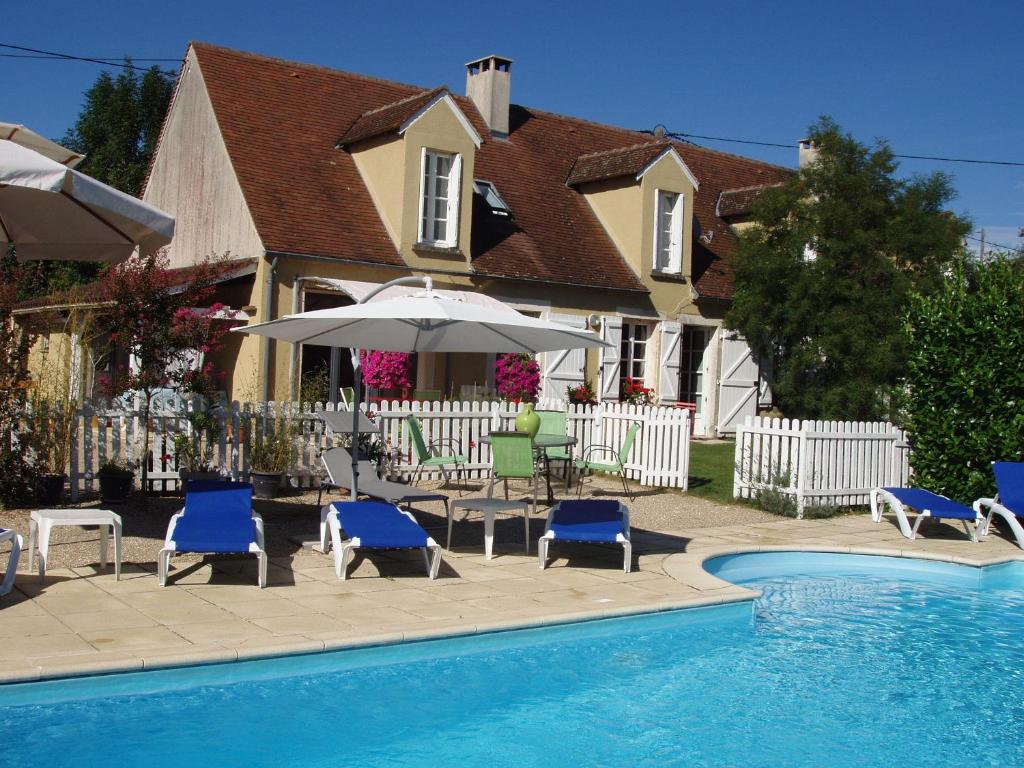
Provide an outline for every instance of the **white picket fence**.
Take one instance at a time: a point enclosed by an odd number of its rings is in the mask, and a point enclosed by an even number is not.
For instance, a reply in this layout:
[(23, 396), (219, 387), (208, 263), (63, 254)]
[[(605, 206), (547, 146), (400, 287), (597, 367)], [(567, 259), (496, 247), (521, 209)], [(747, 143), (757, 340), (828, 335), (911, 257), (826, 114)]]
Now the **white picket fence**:
[[(591, 406), (567, 405), (560, 401), (543, 401), (536, 408), (566, 410), (568, 434), (577, 438), (576, 457), (587, 447), (597, 444), (620, 448), (631, 423), (642, 425), (625, 466), (628, 478), (643, 486), (687, 488), (690, 438), (689, 412), (685, 409), (609, 404)], [(469, 477), (484, 478), (490, 468), (490, 447), (479, 439), (493, 430), (512, 429), (519, 407), (504, 402), (424, 402), (392, 401), (372, 405), (370, 410), (389, 453), (397, 460), (391, 468), (400, 476), (415, 470), (415, 457), (404, 418), (413, 412), (419, 417), (427, 443), (442, 440), (448, 445), (444, 452), (457, 452), (467, 456)], [(257, 427), (284, 412), (299, 422), (300, 432), (296, 438), (297, 460), (288, 473), (293, 485), (307, 487), (317, 484), (321, 475), (320, 452), (339, 443), (341, 436), (329, 432), (316, 413), (335, 409), (332, 404), (267, 403), (259, 404), (234, 402), (216, 412), (220, 427), (212, 461), (233, 479), (246, 479), (249, 471), (248, 454), (243, 428), (254, 419)], [(72, 448), (69, 472), (72, 498), (99, 489), (95, 474), (106, 459), (135, 463), (144, 455), (142, 415), (139, 410), (86, 403), (76, 415), (75, 442)], [(149, 474), (152, 481), (174, 487), (178, 473), (173, 445), (173, 435), (191, 430), (187, 417), (189, 405), (178, 402), (151, 410), (149, 449), (153, 458)], [(435, 470), (422, 473), (429, 479), (439, 473)], [(598, 461), (609, 457), (594, 455)]]
[(737, 429), (733, 494), (735, 498), (752, 499), (762, 490), (769, 489), (793, 496), (800, 518), (809, 505), (854, 506), (869, 504), (869, 491), (876, 486), (906, 486), (909, 476), (909, 446), (904, 432), (888, 422), (849, 422), (747, 417), (745, 423)]

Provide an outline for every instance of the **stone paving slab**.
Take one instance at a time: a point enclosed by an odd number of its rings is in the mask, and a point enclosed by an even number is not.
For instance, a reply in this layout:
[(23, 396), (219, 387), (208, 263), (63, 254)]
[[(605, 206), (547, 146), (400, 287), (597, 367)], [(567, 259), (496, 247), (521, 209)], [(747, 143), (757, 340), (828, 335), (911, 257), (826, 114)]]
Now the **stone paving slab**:
[(657, 531), (634, 530), (634, 571), (628, 575), (621, 569), (621, 548), (564, 545), (552, 550), (549, 569), (539, 570), (535, 554), (526, 555), (515, 541), (497, 543), (494, 560), (484, 559), (481, 549), (464, 544), (444, 553), (444, 565), (436, 582), (426, 578), (419, 553), (386, 553), (357, 557), (346, 582), (336, 578), (332, 558), (310, 550), (271, 559), (271, 582), (265, 590), (257, 589), (255, 559), (209, 557), (175, 565), (169, 587), (159, 588), (154, 563), (125, 563), (121, 581), (92, 565), (50, 569), (43, 584), (27, 571), (24, 553), (14, 592), (0, 600), (0, 683), (117, 671), (137, 670), (302, 653), (547, 624), (752, 599), (756, 593), (709, 575), (701, 566), (708, 556), (745, 551), (808, 550), (918, 557), (978, 565), (1024, 558), (1022, 551), (996, 531), (979, 544), (971, 543), (958, 528), (942, 524), (926, 526), (923, 539), (905, 540), (891, 519), (875, 525), (866, 514), (827, 520), (783, 520), (709, 528)]

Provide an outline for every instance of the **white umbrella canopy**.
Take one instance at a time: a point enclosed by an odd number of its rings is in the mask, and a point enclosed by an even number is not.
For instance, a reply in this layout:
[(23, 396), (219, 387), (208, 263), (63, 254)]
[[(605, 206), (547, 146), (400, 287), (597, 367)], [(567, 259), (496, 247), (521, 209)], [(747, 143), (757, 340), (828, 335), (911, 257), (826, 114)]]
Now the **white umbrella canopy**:
[[(475, 293), (454, 291), (434, 292), (430, 277), (398, 278), (364, 295), (358, 304), (285, 316), (277, 320), (232, 329), (237, 332), (250, 333), (289, 342), (352, 348), (355, 377), (355, 403), (360, 401), (361, 376), (357, 348), (406, 352), (523, 352), (527, 353), (610, 346), (593, 333), (525, 315), (495, 300), (482, 304)], [(353, 419), (352, 438), (352, 501), (358, 497), (358, 433)], [(426, 289), (407, 295), (388, 298), (385, 293), (394, 286), (421, 281)]]
[(575, 348), (595, 348), (607, 345), (591, 332), (524, 315), (507, 306), (503, 309), (474, 303), (452, 291), (441, 294), (427, 290), (402, 297), (371, 300), (366, 303), (289, 315), (276, 320), (233, 329), (293, 343), (306, 343), (327, 346), (410, 352), (520, 352), (533, 353)]
[(0, 139), (8, 140), (33, 150), (69, 168), (73, 168), (84, 159), (84, 156), (45, 138), (21, 124), (11, 123), (0, 121)]
[(137, 246), (146, 254), (170, 242), (174, 229), (174, 218), (157, 208), (87, 176), (33, 150), (11, 141), (0, 139), (0, 243), (14, 243), (19, 261), (39, 259), (119, 262), (127, 259)]

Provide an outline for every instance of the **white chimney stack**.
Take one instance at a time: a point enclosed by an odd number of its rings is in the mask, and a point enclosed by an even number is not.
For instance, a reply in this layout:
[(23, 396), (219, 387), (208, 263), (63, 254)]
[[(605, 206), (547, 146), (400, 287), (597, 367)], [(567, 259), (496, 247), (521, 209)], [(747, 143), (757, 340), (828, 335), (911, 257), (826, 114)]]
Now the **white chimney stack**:
[(798, 167), (802, 169), (816, 161), (818, 157), (819, 151), (811, 139), (803, 139), (798, 142)]
[(466, 95), (473, 101), (493, 134), (504, 137), (509, 134), (510, 75), (511, 59), (492, 54), (467, 63)]

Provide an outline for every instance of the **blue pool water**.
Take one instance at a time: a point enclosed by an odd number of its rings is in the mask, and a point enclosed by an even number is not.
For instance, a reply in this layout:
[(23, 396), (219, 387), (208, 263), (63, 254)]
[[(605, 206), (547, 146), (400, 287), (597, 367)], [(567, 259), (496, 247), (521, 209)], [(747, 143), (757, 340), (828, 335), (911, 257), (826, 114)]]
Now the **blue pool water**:
[(1024, 563), (980, 570), (948, 564), (853, 556), (779, 553), (720, 557), (706, 567), (724, 578), (764, 590), (752, 609), (749, 603), (570, 626), (248, 663), (0, 687), (0, 766), (302, 766), (685, 766), (1007, 766), (1024, 764)]

